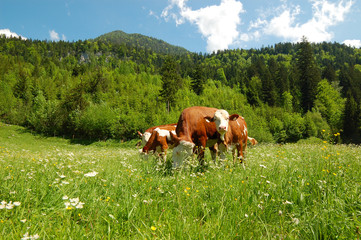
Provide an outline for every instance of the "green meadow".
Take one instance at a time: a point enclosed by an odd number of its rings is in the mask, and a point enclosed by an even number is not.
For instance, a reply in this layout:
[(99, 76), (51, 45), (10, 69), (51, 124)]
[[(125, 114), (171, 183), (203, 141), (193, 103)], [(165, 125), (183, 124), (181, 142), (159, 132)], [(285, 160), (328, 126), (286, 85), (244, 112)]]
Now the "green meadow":
[(248, 148), (245, 168), (240, 164), (233, 165), (230, 153), (226, 162), (213, 164), (208, 152), (206, 156), (207, 166), (201, 172), (195, 163), (189, 163), (183, 169), (173, 170), (166, 166), (160, 165), (155, 157), (141, 158), (135, 145), (136, 141), (121, 143), (113, 140), (100, 142), (86, 142), (35, 135), (23, 128), (0, 123), (0, 239), (361, 239), (361, 147), (353, 145), (333, 145), (326, 142), (305, 141), (294, 144), (261, 144)]

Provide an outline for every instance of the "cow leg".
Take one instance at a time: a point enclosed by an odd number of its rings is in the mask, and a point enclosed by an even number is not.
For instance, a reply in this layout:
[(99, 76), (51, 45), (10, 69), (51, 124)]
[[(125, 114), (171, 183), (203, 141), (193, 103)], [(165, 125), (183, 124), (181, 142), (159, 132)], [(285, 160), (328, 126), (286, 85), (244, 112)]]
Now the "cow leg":
[(198, 153), (198, 158), (199, 164), (200, 166), (204, 166), (204, 158), (205, 150), (207, 139), (205, 138), (201, 138), (200, 140), (199, 138)]
[(219, 155), (220, 157), (220, 161), (224, 161), (226, 159), (227, 147), (222, 143), (218, 145), (218, 149), (220, 153)]
[(233, 164), (237, 163), (236, 162), (236, 160), (238, 156), (237, 153), (238, 155), (238, 146), (237, 148), (233, 148), (232, 151)]
[(198, 156), (197, 158), (201, 167), (202, 166), (204, 165), (204, 158), (205, 150), (203, 146), (198, 146), (197, 148)]
[(162, 157), (163, 163), (166, 163), (166, 157), (168, 148), (168, 144), (166, 142), (163, 146), (162, 144), (162, 150), (161, 148), (162, 152)]
[(241, 140), (237, 146), (237, 150), (238, 154), (237, 153), (237, 158), (241, 164), (242, 163), (244, 166), (244, 157), (243, 152), (244, 148), (242, 142)]
[(217, 150), (217, 145), (213, 145), (215, 146), (209, 147), (209, 148), (213, 162), (214, 162), (215, 165), (216, 163), (217, 154), (218, 148)]

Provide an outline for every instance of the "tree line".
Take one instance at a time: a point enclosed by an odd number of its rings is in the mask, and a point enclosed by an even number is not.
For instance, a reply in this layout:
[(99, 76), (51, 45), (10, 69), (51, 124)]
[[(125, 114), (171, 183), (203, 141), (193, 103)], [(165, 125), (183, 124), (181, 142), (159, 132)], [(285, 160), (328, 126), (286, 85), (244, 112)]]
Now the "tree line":
[(156, 50), (159, 43), (155, 38), (147, 42), (147, 46), (142, 46), (137, 39), (138, 35), (133, 35), (131, 41), (121, 42), (110, 41), (105, 38), (73, 42), (53, 42), (0, 37), (0, 119), (5, 122), (25, 126), (37, 132), (49, 135), (96, 139), (116, 138), (126, 140), (136, 138), (136, 132), (155, 125), (177, 122), (180, 112), (186, 107), (200, 105), (226, 109), (231, 113), (237, 113), (245, 117), (251, 135), (261, 141), (272, 142), (294, 142), (304, 138), (317, 138), (348, 143), (361, 143), (361, 50), (336, 43), (311, 44), (304, 37), (300, 43), (280, 43), (266, 48), (246, 50), (242, 49), (219, 51), (208, 54), (175, 51), (171, 53)]

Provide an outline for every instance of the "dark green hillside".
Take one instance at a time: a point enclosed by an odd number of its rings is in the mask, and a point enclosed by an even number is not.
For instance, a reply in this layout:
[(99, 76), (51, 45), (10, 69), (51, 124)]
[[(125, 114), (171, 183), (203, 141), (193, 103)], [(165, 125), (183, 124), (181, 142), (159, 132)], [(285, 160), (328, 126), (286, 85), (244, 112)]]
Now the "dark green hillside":
[(211, 54), (201, 54), (188, 52), (184, 49), (172, 46), (160, 40), (139, 35), (117, 31), (102, 36), (97, 39), (73, 42), (53, 42), (0, 37), (0, 121), (25, 126), (35, 131), (49, 135), (73, 136), (94, 139), (105, 139), (110, 138), (131, 139), (137, 137), (137, 130), (143, 131), (148, 127), (177, 121), (180, 113), (186, 107), (200, 105), (226, 109), (231, 113), (238, 113), (245, 117), (250, 135), (260, 141), (281, 142), (295, 142), (301, 139), (315, 137), (334, 142), (361, 143), (361, 49), (352, 48), (336, 43), (311, 44), (305, 39), (300, 43), (282, 43), (260, 49), (241, 49), (218, 51)]
[(157, 53), (168, 54), (184, 54), (188, 52), (185, 48), (180, 47), (172, 45), (156, 38), (150, 37), (135, 33), (133, 34), (128, 34), (122, 31), (118, 30), (119, 31), (114, 31), (100, 36), (94, 39), (96, 41), (100, 41), (109, 42), (114, 44), (125, 45), (129, 47), (136, 48), (141, 48), (152, 51)]

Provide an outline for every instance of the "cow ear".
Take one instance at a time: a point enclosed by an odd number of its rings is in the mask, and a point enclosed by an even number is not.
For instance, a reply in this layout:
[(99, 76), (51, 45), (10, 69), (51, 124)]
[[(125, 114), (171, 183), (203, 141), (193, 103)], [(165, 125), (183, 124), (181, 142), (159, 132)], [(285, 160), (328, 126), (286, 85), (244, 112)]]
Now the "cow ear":
[(229, 119), (232, 121), (234, 121), (238, 119), (239, 117), (239, 115), (237, 114), (232, 114)]
[(204, 117), (207, 122), (214, 122), (214, 118), (209, 116), (206, 116)]

